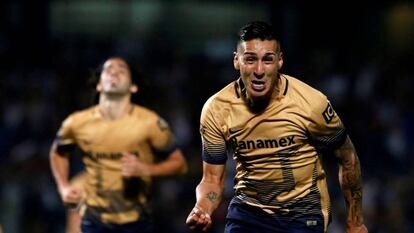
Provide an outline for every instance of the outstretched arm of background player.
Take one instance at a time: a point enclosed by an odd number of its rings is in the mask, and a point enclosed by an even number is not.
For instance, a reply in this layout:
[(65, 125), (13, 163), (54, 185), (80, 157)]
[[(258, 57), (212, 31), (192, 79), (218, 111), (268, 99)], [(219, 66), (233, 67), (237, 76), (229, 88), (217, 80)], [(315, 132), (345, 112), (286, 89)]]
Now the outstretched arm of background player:
[(56, 183), (58, 188), (58, 191), (64, 203), (70, 205), (75, 205), (79, 202), (82, 197), (82, 191), (75, 187), (70, 185), (68, 180), (69, 172), (69, 160), (67, 155), (59, 153), (58, 151), (56, 142), (54, 142), (51, 148), (50, 153), (50, 159), (51, 169)]
[(175, 149), (166, 159), (158, 163), (153, 164), (144, 162), (140, 160), (137, 156), (131, 153), (125, 152), (121, 160), (122, 166), (122, 175), (126, 177), (137, 176), (159, 176), (178, 175), (182, 175), (186, 173), (188, 169), (187, 162), (180, 149)]
[(200, 230), (207, 231), (210, 227), (212, 223), (211, 216), (215, 209), (217, 208), (221, 201), (224, 188), (225, 165), (219, 165), (209, 164), (203, 161), (203, 177), (196, 189), (196, 197), (197, 201), (194, 207), (187, 218), (186, 223), (192, 230)]
[(348, 135), (346, 139), (342, 146), (335, 150), (335, 155), (339, 161), (339, 179), (344, 196), (346, 205), (346, 214), (347, 218), (346, 223), (346, 233), (367, 233), (368, 231), (364, 224), (362, 209), (362, 185), (361, 170), (359, 160), (352, 142)]

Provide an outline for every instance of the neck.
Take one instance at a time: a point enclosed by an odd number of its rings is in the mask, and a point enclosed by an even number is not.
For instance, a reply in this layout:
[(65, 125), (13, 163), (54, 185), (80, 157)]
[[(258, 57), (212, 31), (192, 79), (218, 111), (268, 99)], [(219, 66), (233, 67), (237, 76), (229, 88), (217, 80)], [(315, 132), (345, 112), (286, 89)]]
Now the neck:
[(259, 113), (263, 112), (272, 101), (278, 100), (280, 96), (280, 92), (281, 80), (278, 75), (278, 77), (275, 82), (271, 92), (264, 96), (255, 98), (252, 98), (247, 95), (247, 103), (250, 109), (253, 113)]
[(101, 93), (98, 106), (101, 113), (104, 118), (110, 120), (116, 120), (120, 118), (129, 112), (131, 108), (130, 96), (129, 95), (121, 96), (114, 96), (102, 95)]

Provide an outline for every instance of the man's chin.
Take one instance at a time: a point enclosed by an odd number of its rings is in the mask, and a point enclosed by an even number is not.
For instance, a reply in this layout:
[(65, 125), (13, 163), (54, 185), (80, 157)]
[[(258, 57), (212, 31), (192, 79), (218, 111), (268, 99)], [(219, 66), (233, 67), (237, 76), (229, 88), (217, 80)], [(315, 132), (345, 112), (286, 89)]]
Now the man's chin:
[(109, 96), (124, 96), (129, 94), (129, 93), (125, 91), (113, 90), (109, 90), (111, 91), (106, 91), (105, 94)]
[(248, 95), (249, 95), (251, 99), (262, 99), (267, 97), (268, 95), (269, 97), (269, 92), (266, 88), (262, 90), (256, 90), (252, 89)]

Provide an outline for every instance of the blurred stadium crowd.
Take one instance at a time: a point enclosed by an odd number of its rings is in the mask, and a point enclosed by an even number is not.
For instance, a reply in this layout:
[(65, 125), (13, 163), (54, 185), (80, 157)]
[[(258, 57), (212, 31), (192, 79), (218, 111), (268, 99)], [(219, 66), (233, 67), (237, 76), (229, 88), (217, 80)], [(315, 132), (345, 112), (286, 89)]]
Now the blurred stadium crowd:
[[(273, 24), (280, 35), (285, 62), (282, 72), (296, 77), (321, 90), (328, 96), (347, 127), (361, 160), (364, 184), (364, 207), (366, 223), (371, 233), (414, 233), (414, 105), (414, 62), (414, 2), (404, 1), (390, 3), (368, 1), (357, 6), (344, 3), (333, 3), (322, 8), (314, 4), (295, 1), (173, 1), (130, 1), (126, 0), (88, 1), (44, 1), (3, 1), (0, 5), (3, 13), (0, 18), (0, 222), (5, 233), (64, 233), (65, 214), (51, 175), (48, 158), (49, 147), (62, 120), (70, 113), (93, 104), (94, 89), (87, 81), (93, 70), (109, 56), (118, 55), (127, 58), (138, 72), (139, 93), (134, 98), (136, 102), (157, 111), (169, 121), (190, 165), (190, 174), (180, 178), (160, 178), (155, 180), (153, 210), (161, 232), (180, 233), (189, 232), (184, 222), (195, 201), (195, 188), (201, 177), (200, 138), (198, 132), (200, 111), (207, 98), (238, 76), (232, 65), (232, 53), (235, 48), (237, 29), (250, 20), (266, 20)], [(333, 219), (329, 232), (338, 233), (344, 230), (344, 203), (337, 179), (337, 167), (333, 158), (325, 155), (333, 208)], [(216, 223), (211, 232), (221, 232), (228, 199), (232, 194), (233, 161), (229, 160), (225, 200), (214, 216)], [(74, 172), (81, 168), (74, 166)]]

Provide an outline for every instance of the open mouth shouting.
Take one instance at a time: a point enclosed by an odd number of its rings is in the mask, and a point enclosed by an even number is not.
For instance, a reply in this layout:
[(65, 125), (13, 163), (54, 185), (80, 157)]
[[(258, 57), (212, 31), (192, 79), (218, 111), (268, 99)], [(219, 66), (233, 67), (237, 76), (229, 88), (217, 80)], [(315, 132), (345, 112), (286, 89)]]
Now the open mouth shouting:
[(252, 80), (251, 83), (251, 87), (254, 91), (259, 92), (263, 91), (263, 89), (264, 91), (266, 87), (265, 83), (266, 85), (265, 81), (257, 80)]

